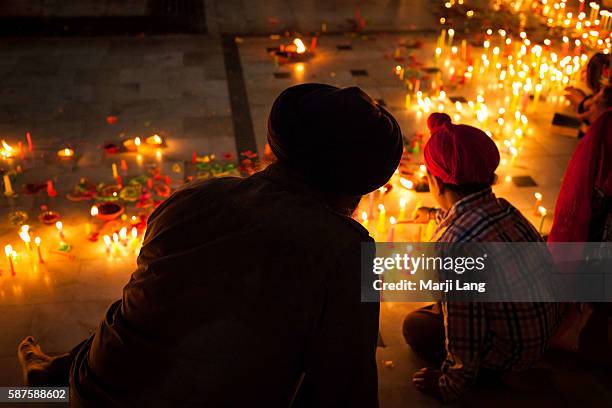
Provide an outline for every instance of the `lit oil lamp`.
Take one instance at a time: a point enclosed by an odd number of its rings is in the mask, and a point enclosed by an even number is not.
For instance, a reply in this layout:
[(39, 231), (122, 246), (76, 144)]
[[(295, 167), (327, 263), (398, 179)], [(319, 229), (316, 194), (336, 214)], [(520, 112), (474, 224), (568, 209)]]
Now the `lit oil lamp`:
[(0, 153), (0, 157), (7, 159), (7, 158), (11, 158), (15, 157), (16, 153), (15, 149), (11, 146), (4, 140), (2, 140), (1, 143)]
[(285, 63), (295, 61), (303, 61), (308, 59), (313, 54), (308, 51), (302, 39), (296, 38), (289, 44), (285, 45), (281, 45), (273, 54), (276, 60), (280, 63)]
[(154, 135), (147, 138), (146, 138), (145, 142), (149, 145), (158, 147), (164, 145), (164, 139), (160, 136), (158, 134), (154, 134)]
[(101, 219), (106, 221), (110, 221), (115, 219), (123, 213), (125, 209), (120, 205), (116, 203), (112, 202), (105, 202), (97, 207), (97, 212), (96, 216)]
[(64, 149), (60, 149), (57, 153), (57, 155), (60, 160), (69, 160), (73, 158), (75, 154), (74, 150), (70, 148), (62, 148)]
[(123, 146), (124, 146), (126, 150), (134, 152), (135, 151), (137, 151), (140, 146), (141, 146), (142, 142), (140, 137), (136, 137), (132, 139), (129, 139), (123, 142)]

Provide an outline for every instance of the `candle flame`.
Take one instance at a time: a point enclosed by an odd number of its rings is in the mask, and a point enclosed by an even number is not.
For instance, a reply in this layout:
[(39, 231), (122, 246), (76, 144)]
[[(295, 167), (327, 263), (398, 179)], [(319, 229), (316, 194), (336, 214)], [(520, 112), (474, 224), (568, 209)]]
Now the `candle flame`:
[(306, 53), (306, 48), (303, 42), (300, 38), (295, 38), (293, 41), (293, 43), (296, 47), (296, 52), (299, 54), (303, 54), (305, 51)]
[(34, 242), (36, 246), (40, 246), (41, 242), (41, 238), (38, 236), (36, 236), (34, 240)]
[(535, 192), (534, 195), (535, 199), (539, 201), (542, 200), (542, 196), (543, 197), (541, 193), (539, 192)]
[(131, 234), (132, 238), (136, 239), (138, 236), (138, 231), (136, 227), (132, 227), (131, 232)]
[(8, 257), (12, 255), (13, 249), (11, 245), (9, 244), (7, 245), (6, 245), (4, 249), (5, 251), (5, 255)]
[(361, 214), (362, 221), (364, 222), (368, 221), (368, 213), (365, 211), (364, 210)]
[(63, 227), (63, 223), (61, 221), (57, 221), (55, 225), (58, 231), (62, 231)]
[(99, 210), (97, 206), (96, 207), (95, 205), (91, 207), (90, 213), (93, 218), (99, 214)]
[(4, 158), (10, 158), (14, 156), (14, 148), (9, 145), (5, 140), (1, 141), (2, 148), (0, 151), (0, 156)]
[(58, 156), (63, 157), (71, 157), (74, 155), (74, 151), (72, 149), (68, 148), (65, 148), (58, 151)]
[(392, 225), (395, 225), (396, 224), (396, 220), (395, 217), (391, 216), (389, 219), (389, 223)]
[(409, 189), (413, 189), (414, 187), (414, 182), (411, 180), (406, 179), (402, 177), (400, 177), (400, 183), (404, 188)]
[(103, 240), (106, 246), (109, 247), (111, 244), (111, 240), (110, 236), (106, 235), (104, 235), (103, 238)]
[(541, 206), (538, 207), (538, 212), (539, 212), (541, 216), (545, 216), (547, 213), (547, 209), (545, 207)]
[(126, 227), (122, 227), (119, 232), (119, 235), (122, 240), (125, 240), (127, 237), (127, 229)]
[(400, 209), (405, 209), (407, 203), (407, 199), (405, 197), (401, 197), (399, 200), (399, 203)]
[(384, 204), (380, 203), (382, 204), (378, 204), (378, 208), (381, 213), (384, 213), (385, 212), (385, 208)]
[(140, 137), (135, 137), (134, 142), (135, 146), (139, 146), (141, 145), (141, 141)]
[(31, 242), (31, 238), (28, 231), (25, 231), (23, 230), (19, 232), (19, 236), (24, 242), (25, 243), (29, 243)]

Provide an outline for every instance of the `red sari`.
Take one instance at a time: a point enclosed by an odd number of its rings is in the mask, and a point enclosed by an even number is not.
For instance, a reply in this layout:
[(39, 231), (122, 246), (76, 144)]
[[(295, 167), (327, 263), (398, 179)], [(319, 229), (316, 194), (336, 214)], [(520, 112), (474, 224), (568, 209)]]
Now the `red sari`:
[(547, 242), (576, 242), (603, 241), (602, 233), (593, 233), (593, 226), (600, 228), (606, 228), (593, 222), (598, 206), (595, 202), (598, 194), (608, 199), (612, 198), (612, 108), (608, 108), (590, 127), (584, 138), (579, 142), (575, 151), (571, 158), (565, 173), (556, 205), (553, 226)]

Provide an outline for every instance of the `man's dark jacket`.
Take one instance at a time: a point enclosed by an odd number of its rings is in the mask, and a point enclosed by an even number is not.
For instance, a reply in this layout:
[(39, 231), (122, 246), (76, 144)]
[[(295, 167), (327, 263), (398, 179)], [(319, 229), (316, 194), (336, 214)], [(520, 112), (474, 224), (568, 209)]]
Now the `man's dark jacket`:
[(378, 304), (360, 302), (360, 243), (371, 241), (366, 230), (354, 220), (331, 209), (314, 190), (288, 176), (278, 165), (273, 165), (247, 179), (224, 178), (192, 183), (179, 190), (157, 208), (150, 217), (143, 247), (138, 258), (138, 267), (123, 291), (123, 297), (109, 308), (95, 335), (79, 348), (71, 371), (71, 396), (74, 406), (128, 406), (277, 407), (288, 406), (300, 388), (293, 406), (334, 407), (377, 407), (377, 377), (375, 355), (378, 326)]

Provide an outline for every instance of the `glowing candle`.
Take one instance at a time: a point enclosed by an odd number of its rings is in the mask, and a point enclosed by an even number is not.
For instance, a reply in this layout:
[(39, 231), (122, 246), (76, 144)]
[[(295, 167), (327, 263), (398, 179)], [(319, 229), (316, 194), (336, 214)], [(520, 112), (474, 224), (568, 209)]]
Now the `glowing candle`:
[(91, 216), (93, 217), (97, 217), (99, 213), (99, 210), (97, 206), (95, 205), (91, 207), (90, 212)]
[(36, 246), (37, 250), (37, 254), (39, 263), (44, 263), (44, 262), (41, 251), (41, 239), (38, 235), (36, 238), (35, 236), (34, 242)]
[(63, 230), (63, 224), (61, 221), (57, 221), (55, 225), (57, 230), (58, 230), (58, 235), (60, 239), (60, 241), (63, 241), (64, 237)]
[(141, 141), (140, 137), (135, 137), (134, 141), (134, 145), (137, 147), (139, 147), (141, 145)]
[(544, 222), (547, 214), (547, 211), (545, 207), (541, 206), (539, 206), (538, 211), (541, 217), (540, 221), (539, 230), (540, 235), (542, 235), (543, 231)]
[(386, 220), (385, 218), (385, 214), (386, 212), (384, 204), (378, 204), (379, 214), (376, 227), (376, 231), (381, 233), (384, 229)]
[(363, 227), (367, 229), (368, 227), (368, 213), (365, 211), (364, 210), (361, 214), (362, 222)]
[(535, 85), (535, 91), (533, 104), (533, 108), (534, 110), (537, 108), (538, 102), (539, 101), (542, 89), (542, 84), (539, 83)]
[(111, 239), (108, 235), (104, 235), (103, 240), (106, 247), (106, 253), (109, 254), (110, 254), (111, 248)]
[(448, 38), (449, 36), (448, 47), (451, 48), (452, 46), (452, 44), (455, 33), (454, 29), (450, 28), (452, 29), (448, 29)]
[(23, 225), (20, 230), (19, 235), (19, 236), (25, 244), (26, 252), (30, 252), (30, 246), (31, 238), (29, 232), (29, 226), (27, 225)]
[(119, 246), (120, 240), (119, 241), (119, 236), (116, 232), (112, 234), (113, 248), (113, 252), (118, 254), (120, 250)]
[(535, 215), (539, 215), (539, 209), (542, 203), (542, 199), (543, 197), (541, 193), (539, 192), (535, 192), (534, 195), (535, 200), (534, 207), (534, 213)]
[(8, 197), (11, 197), (15, 195), (15, 193), (12, 186), (10, 178), (8, 174), (4, 174), (3, 179), (5, 188), (4, 195)]
[(406, 179), (402, 177), (400, 177), (400, 184), (405, 188), (411, 190), (414, 188), (414, 182), (411, 180)]
[(126, 245), (127, 243), (127, 229), (126, 227), (122, 227), (119, 232), (119, 238), (120, 238), (123, 245)]
[(6, 245), (5, 248), (5, 252), (11, 273), (12, 276), (15, 276), (15, 271), (13, 262), (13, 258), (17, 255), (16, 254), (11, 245)]
[(401, 197), (399, 200), (399, 204), (400, 210), (399, 214), (398, 219), (401, 220), (403, 219), (405, 215), (405, 211), (407, 203), (407, 199), (405, 197)]
[(390, 226), (387, 238), (387, 242), (393, 242), (394, 240), (394, 234), (396, 221), (395, 217), (391, 216), (389, 219)]

